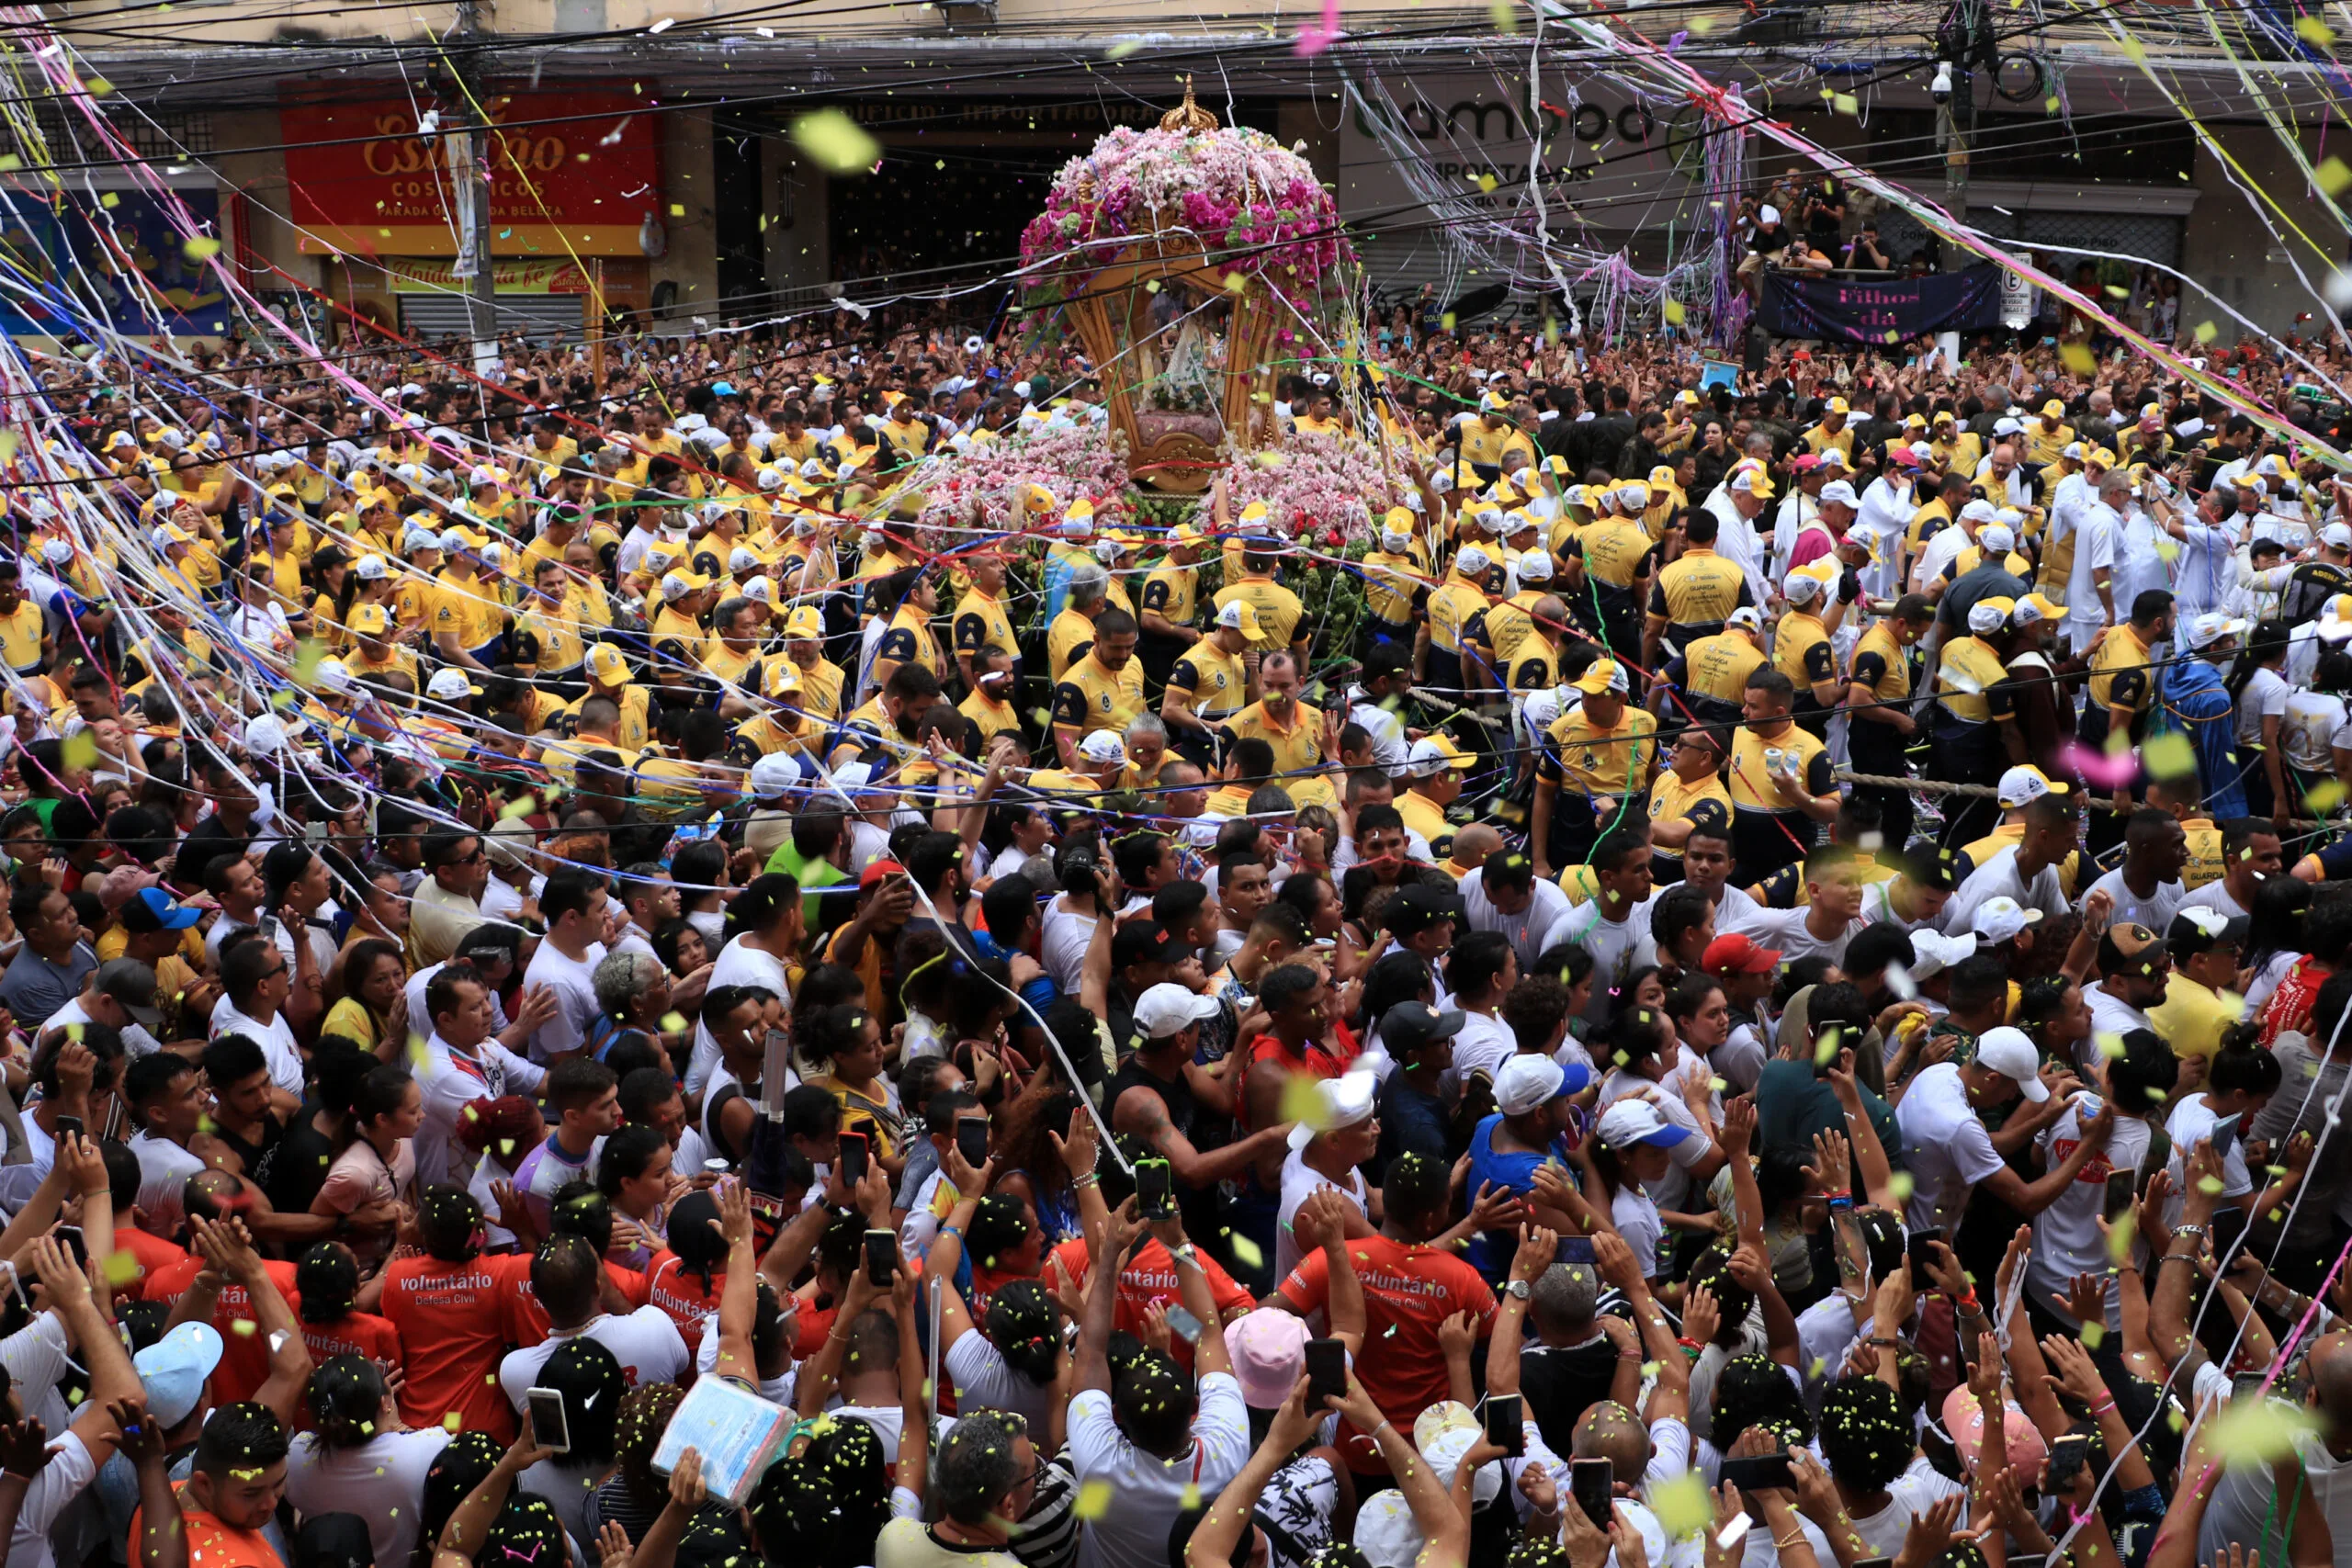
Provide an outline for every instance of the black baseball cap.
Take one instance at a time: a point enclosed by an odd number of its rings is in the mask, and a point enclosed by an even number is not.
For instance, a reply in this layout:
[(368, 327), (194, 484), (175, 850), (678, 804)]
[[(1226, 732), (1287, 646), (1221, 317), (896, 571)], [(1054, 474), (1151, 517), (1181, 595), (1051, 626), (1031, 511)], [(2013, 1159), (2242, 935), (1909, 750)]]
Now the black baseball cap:
[(1429, 885), (1418, 883), (1404, 888), (1387, 908), (1385, 919), (1388, 931), (1400, 938), (1418, 934), (1445, 920), (1459, 920), (1458, 899)]
[(1112, 964), (1114, 972), (1143, 963), (1179, 963), (1189, 950), (1157, 920), (1146, 919), (1129, 922), (1116, 930), (1112, 945)]
[(1457, 1035), (1464, 1024), (1464, 1014), (1459, 1010), (1442, 1010), (1416, 1000), (1395, 1004), (1382, 1016), (1379, 1025), (1380, 1043), (1392, 1058), (1401, 1060), (1434, 1042)]

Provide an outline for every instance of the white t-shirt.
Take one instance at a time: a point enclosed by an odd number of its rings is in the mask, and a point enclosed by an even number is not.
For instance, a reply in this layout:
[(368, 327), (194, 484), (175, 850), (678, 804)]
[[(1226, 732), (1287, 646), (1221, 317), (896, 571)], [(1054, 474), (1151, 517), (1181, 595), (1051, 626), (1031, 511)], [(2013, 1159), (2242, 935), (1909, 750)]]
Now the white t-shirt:
[(570, 1339), (586, 1337), (605, 1346), (620, 1364), (626, 1385), (632, 1388), (677, 1380), (690, 1363), (685, 1345), (673, 1319), (658, 1306), (648, 1305), (625, 1315), (601, 1314), (578, 1329), (552, 1331), (542, 1343), (511, 1351), (500, 1363), (499, 1382), (518, 1412), (525, 1408), (528, 1393), (542, 1368), (562, 1344)]
[(1453, 1063), (1446, 1075), (1455, 1086), (1466, 1080), (1475, 1072), (1485, 1072), (1491, 1079), (1517, 1051), (1516, 1035), (1497, 1018), (1483, 1013), (1464, 1011), (1463, 1027), (1454, 1038)]
[(209, 1019), (210, 1038), (217, 1039), (232, 1034), (243, 1034), (261, 1045), (275, 1086), (300, 1099), (304, 1090), (303, 1059), (297, 1042), (282, 1010), (266, 1025), (241, 1012), (224, 993), (216, 1002)]
[(2144, 897), (2132, 891), (2125, 881), (2121, 866), (2103, 874), (2086, 893), (2105, 892), (2113, 901), (2112, 921), (2141, 924), (2161, 937), (2167, 933), (2172, 920), (2188, 897), (2184, 885), (2177, 881), (2161, 883), (2152, 897)]
[(1169, 1532), (1188, 1496), (1213, 1497), (1234, 1480), (1251, 1451), (1249, 1416), (1238, 1382), (1227, 1373), (1211, 1373), (1200, 1379), (1191, 1451), (1170, 1461), (1137, 1450), (1116, 1427), (1109, 1394), (1098, 1389), (1082, 1392), (1069, 1401), (1069, 1459), (1081, 1488), (1094, 1481), (1108, 1481), (1117, 1505), (1085, 1522), (1080, 1546), (1080, 1568), (1129, 1568), (1165, 1562)]
[(1539, 878), (1532, 885), (1531, 900), (1524, 911), (1510, 916), (1498, 910), (1485, 893), (1482, 875), (1464, 876), (1460, 885), (1470, 928), (1476, 931), (1500, 932), (1509, 937), (1522, 970), (1532, 965), (1550, 943), (1554, 931), (1572, 916), (1573, 906), (1566, 893), (1555, 883)]
[(1973, 911), (1995, 897), (2007, 896), (2025, 908), (2052, 917), (2070, 908), (2056, 864), (2047, 866), (2029, 881), (2021, 875), (2017, 863), (2020, 846), (2007, 845), (1992, 854), (1969, 875), (1948, 903), (1943, 919), (1943, 931), (1955, 935), (1969, 932)]
[[(772, 953), (748, 944), (742, 935), (724, 946), (714, 962), (708, 982), (709, 990), (733, 986), (752, 986), (772, 990), (789, 1004), (789, 985), (784, 966)], [(704, 1094), (722, 1058), (717, 1041), (698, 1019), (684, 1089), (688, 1095)]]
[(452, 1435), (437, 1425), (426, 1428), (382, 1433), (354, 1449), (325, 1449), (315, 1431), (297, 1433), (289, 1446), (286, 1492), (298, 1512), (306, 1517), (331, 1512), (355, 1513), (368, 1522), (377, 1562), (390, 1564), (406, 1563), (414, 1546), (427, 1472)]
[(2352, 750), (2352, 714), (2344, 699), (2331, 694), (2294, 689), (2288, 695), (2281, 726), (2281, 743), (2287, 762), (2300, 769), (2332, 776), (2335, 771), (2334, 750), (2339, 748)]
[[(2107, 1321), (2109, 1329), (2121, 1328), (2120, 1302), (2109, 1275), (2109, 1255), (2099, 1229), (2107, 1180), (2114, 1171), (2136, 1172), (2153, 1140), (2145, 1119), (2118, 1114), (2108, 1145), (2086, 1161), (2076, 1179), (2032, 1220), (2033, 1235), (2026, 1285), (2039, 1301), (2064, 1318), (2069, 1282), (2076, 1274), (2091, 1274), (2104, 1280), (2108, 1291)], [(2062, 1164), (2080, 1143), (2083, 1125), (2098, 1115), (2102, 1102), (2095, 1096), (2084, 1095), (2035, 1139), (2049, 1170)]]
[[(1046, 905), (1042, 919), (1040, 963), (1068, 996), (1079, 995), (1085, 957), (1097, 925), (1097, 916), (1091, 911), (1074, 911), (1064, 908), (1064, 899), (1058, 897)], [(1235, 933), (1234, 950), (1238, 951), (1247, 933)]]
[(2213, 909), (2229, 919), (2248, 917), (2249, 910), (2230, 893), (2224, 880), (2218, 878), (2188, 894), (2180, 906), (2181, 909), (2203, 908)]
[(1363, 1174), (1351, 1169), (1348, 1174), (1348, 1185), (1338, 1184), (1305, 1164), (1303, 1151), (1294, 1150), (1288, 1154), (1282, 1168), (1276, 1236), (1276, 1279), (1286, 1279), (1303, 1254), (1293, 1235), (1292, 1224), (1298, 1208), (1317, 1191), (1327, 1188), (1340, 1192), (1368, 1217), (1368, 1193)]
[[(2080, 509), (2075, 527), (2075, 547), (2067, 588), (2068, 621), (2078, 626), (2095, 627), (2105, 625), (2108, 618), (2094, 575), (2099, 570), (2110, 572), (2110, 596), (2119, 520), (2111, 508), (2095, 500)], [(2119, 613), (2129, 615), (2129, 604), (2119, 604)]]
[(1842, 967), (1849, 941), (1871, 923), (1867, 915), (1851, 919), (1840, 932), (1826, 941), (1814, 935), (1807, 923), (1811, 908), (1803, 907), (1787, 909), (1759, 908), (1744, 916), (1740, 931), (1764, 947), (1781, 952), (1783, 964), (1792, 964), (1809, 956), (1821, 955)]
[(1906, 1206), (1906, 1222), (1913, 1230), (1941, 1226), (1948, 1236), (1954, 1235), (1973, 1188), (2006, 1168), (1982, 1119), (1969, 1102), (1958, 1065), (1944, 1061), (1921, 1071), (1896, 1107), (1897, 1121), (1916, 1185)]
[(1860, 1517), (1849, 1514), (1849, 1521), (1864, 1547), (1856, 1556), (1891, 1557), (1899, 1553), (1912, 1520), (1945, 1497), (1964, 1492), (1966, 1488), (1934, 1471), (1923, 1458), (1916, 1457), (1910, 1469), (1888, 1486), (1889, 1504), (1876, 1514)]
[(49, 1539), (51, 1530), (70, 1504), (88, 1488), (97, 1473), (94, 1457), (79, 1437), (69, 1430), (48, 1445), (49, 1461), (28, 1485), (20, 1503), (7, 1556), (8, 1568), (54, 1568), (54, 1558)]
[[(2167, 1166), (2173, 1192), (2166, 1204), (2166, 1224), (2177, 1224), (2183, 1204), (2188, 1155), (2198, 1143), (2213, 1141), (2216, 1129), (2224, 1119), (2213, 1111), (2205, 1094), (2199, 1092), (2183, 1097), (2174, 1107), (2166, 1122), (2166, 1133), (2173, 1145)], [(2254, 1191), (2254, 1184), (2245, 1157), (2242, 1118), (2228, 1118), (2233, 1123), (2229, 1147), (2223, 1154), (2221, 1201), (2227, 1201)]]
[(1648, 919), (1638, 905), (1623, 920), (1611, 920), (1604, 916), (1600, 898), (1573, 907), (1570, 917), (1555, 927), (1552, 941), (1573, 940), (1594, 955), (1591, 998), (1585, 1016), (1595, 1026), (1606, 1023), (1613, 1000), (1612, 988), (1623, 983), (1640, 961), (1638, 950), (1649, 938)]
[(2262, 739), (2262, 721), (2266, 716), (2280, 718), (2283, 742), (2284, 719), (2291, 690), (2278, 671), (2266, 666), (2256, 669), (2238, 698), (2235, 710), (2235, 736), (2238, 746), (2259, 746)]
[(593, 983), (594, 970), (606, 954), (603, 942), (590, 943), (583, 959), (575, 960), (559, 951), (551, 941), (542, 941), (526, 973), (525, 987), (545, 984), (553, 991), (557, 1005), (554, 1014), (531, 1035), (526, 1046), (533, 1060), (543, 1065), (560, 1055), (580, 1051), (599, 1012)]
[(1054, 1391), (1051, 1386), (1033, 1384), (1026, 1377), (1012, 1369), (980, 1331), (967, 1332), (947, 1348), (943, 1366), (955, 1387), (959, 1410), (995, 1409), (1019, 1413), (1038, 1431), (1045, 1427)]
[(1664, 1227), (1656, 1204), (1639, 1185), (1629, 1182), (1620, 1188), (1612, 1199), (1611, 1216), (1613, 1224), (1641, 1266), (1645, 1279), (1657, 1279), (1662, 1270), (1658, 1255)]
[(141, 1168), (141, 1181), (137, 1203), (155, 1234), (167, 1236), (175, 1231), (184, 1210), (183, 1192), (187, 1179), (206, 1169), (204, 1162), (183, 1146), (164, 1139), (156, 1138), (142, 1131), (131, 1139), (129, 1145)]
[(2098, 1037), (2104, 1033), (2122, 1034), (2136, 1029), (2154, 1029), (2147, 1012), (2111, 994), (2103, 980), (2082, 987), (2083, 997), (2091, 1016), (2092, 1034), (2078, 1046), (2078, 1055), (2086, 1065), (2096, 1062), (2102, 1054), (2097, 1044)]

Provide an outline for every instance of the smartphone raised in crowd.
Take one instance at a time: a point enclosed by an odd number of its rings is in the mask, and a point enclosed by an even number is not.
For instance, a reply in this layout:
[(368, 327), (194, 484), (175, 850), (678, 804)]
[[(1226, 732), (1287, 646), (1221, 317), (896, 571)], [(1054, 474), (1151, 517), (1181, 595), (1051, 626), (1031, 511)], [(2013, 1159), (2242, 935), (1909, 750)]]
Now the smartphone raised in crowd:
[(895, 1234), (888, 1230), (869, 1229), (865, 1235), (865, 1248), (869, 1282), (878, 1289), (887, 1290), (893, 1284), (898, 1258)]
[(989, 1122), (983, 1114), (958, 1118), (956, 1126), (956, 1140), (957, 1150), (967, 1165), (977, 1172), (988, 1160), (989, 1138)]
[(2103, 1217), (2111, 1224), (2130, 1210), (2136, 1198), (2136, 1173), (2129, 1169), (2111, 1171), (2106, 1181), (2103, 1212)]
[(1721, 1483), (1736, 1486), (1744, 1496), (1767, 1489), (1793, 1490), (1793, 1479), (1791, 1457), (1785, 1452), (1746, 1458), (1724, 1459), (1721, 1466)]
[(1503, 1450), (1507, 1455), (1517, 1456), (1524, 1452), (1523, 1407), (1521, 1395), (1513, 1393), (1502, 1395), (1489, 1394), (1485, 1404), (1486, 1435), (1489, 1443)]
[(863, 1134), (842, 1133), (839, 1134), (840, 1162), (844, 1184), (853, 1190), (862, 1181), (866, 1172), (869, 1155), (868, 1138)]
[(570, 1446), (567, 1417), (562, 1394), (559, 1390), (534, 1387), (526, 1391), (526, 1403), (531, 1424), (533, 1439), (537, 1446), (557, 1454), (569, 1453)]
[(1175, 1213), (1172, 1191), (1172, 1166), (1165, 1158), (1148, 1158), (1136, 1160), (1135, 1170), (1139, 1212), (1145, 1219), (1156, 1220), (1170, 1218)]
[(1570, 1462), (1569, 1488), (1571, 1496), (1585, 1516), (1597, 1528), (1606, 1530), (1613, 1520), (1613, 1464), (1608, 1459), (1577, 1459)]
[(1305, 1367), (1309, 1380), (1308, 1404), (1310, 1410), (1320, 1409), (1325, 1399), (1345, 1397), (1347, 1382), (1345, 1346), (1337, 1338), (1308, 1339), (1304, 1348)]
[(1906, 1240), (1906, 1247), (1915, 1290), (1925, 1290), (1931, 1280), (1935, 1262), (1934, 1245), (1944, 1238), (1939, 1229), (1931, 1228), (1909, 1232)]

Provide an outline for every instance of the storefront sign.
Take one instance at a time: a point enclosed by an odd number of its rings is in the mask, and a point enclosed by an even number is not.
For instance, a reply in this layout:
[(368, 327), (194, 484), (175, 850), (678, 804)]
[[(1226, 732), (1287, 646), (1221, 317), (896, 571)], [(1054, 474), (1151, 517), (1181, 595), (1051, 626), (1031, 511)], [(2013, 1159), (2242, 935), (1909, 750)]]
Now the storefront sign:
[(1987, 263), (1958, 272), (1884, 282), (1849, 282), (1825, 277), (1803, 278), (1783, 272), (1767, 275), (1759, 316), (1760, 324), (1773, 335), (1885, 344), (1949, 330), (1966, 332), (1997, 325), (2002, 305), (2001, 272)]
[[(571, 261), (499, 260), (492, 265), (496, 291), (501, 294), (578, 295), (592, 292), (585, 268)], [(454, 262), (422, 257), (388, 258), (383, 264), (388, 279), (397, 293), (469, 293), (472, 280), (457, 276)]]
[[(610, 93), (542, 93), (491, 98), (491, 243), (492, 255), (565, 259), (571, 255), (642, 256), (648, 219), (660, 225), (662, 202), (658, 121), (642, 98)], [(458, 183), (451, 176), (452, 136), (419, 137), (415, 107), (404, 99), (322, 103), (288, 96), (280, 108), (292, 216), (303, 253), (366, 256), (457, 256)]]

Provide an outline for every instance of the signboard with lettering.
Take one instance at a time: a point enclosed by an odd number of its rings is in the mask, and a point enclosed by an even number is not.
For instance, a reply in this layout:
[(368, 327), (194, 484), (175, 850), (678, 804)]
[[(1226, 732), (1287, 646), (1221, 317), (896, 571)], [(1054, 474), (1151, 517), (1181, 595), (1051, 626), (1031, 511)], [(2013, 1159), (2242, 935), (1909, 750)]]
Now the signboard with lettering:
[[(1595, 91), (1588, 74), (1547, 68), (1535, 91), (1521, 96), (1525, 76), (1395, 77), (1366, 89), (1367, 108), (1351, 106), (1341, 125), (1338, 200), (1343, 219), (1377, 235), (1384, 221), (1427, 222), (1431, 215), (1419, 209), (1432, 182), (1442, 201), (1468, 212), (1507, 219), (1529, 207), (1532, 155), (1542, 141), (1532, 180), (1542, 186), (1554, 234), (1570, 235), (1586, 227), (1623, 232), (1692, 220), (1700, 190), (1696, 114), (1672, 113), (1623, 96)], [(1399, 157), (1400, 143), (1420, 160)]]
[[(649, 221), (657, 231), (665, 222), (659, 148), (659, 117), (645, 113), (646, 100), (623, 94), (566, 91), (502, 95), (486, 100), (493, 126), (490, 168), (492, 253), (498, 256), (644, 256)], [(308, 102), (290, 92), (279, 107), (292, 217), (302, 252), (356, 256), (453, 256), (458, 254), (458, 186), (451, 176), (452, 137), (417, 135), (417, 108), (405, 99)]]
[(1988, 263), (1957, 272), (1882, 282), (1844, 281), (1831, 276), (1802, 277), (1783, 272), (1767, 275), (1758, 319), (1768, 332), (1778, 336), (1886, 344), (1946, 331), (1970, 332), (1999, 324), (2002, 303), (2002, 273)]

